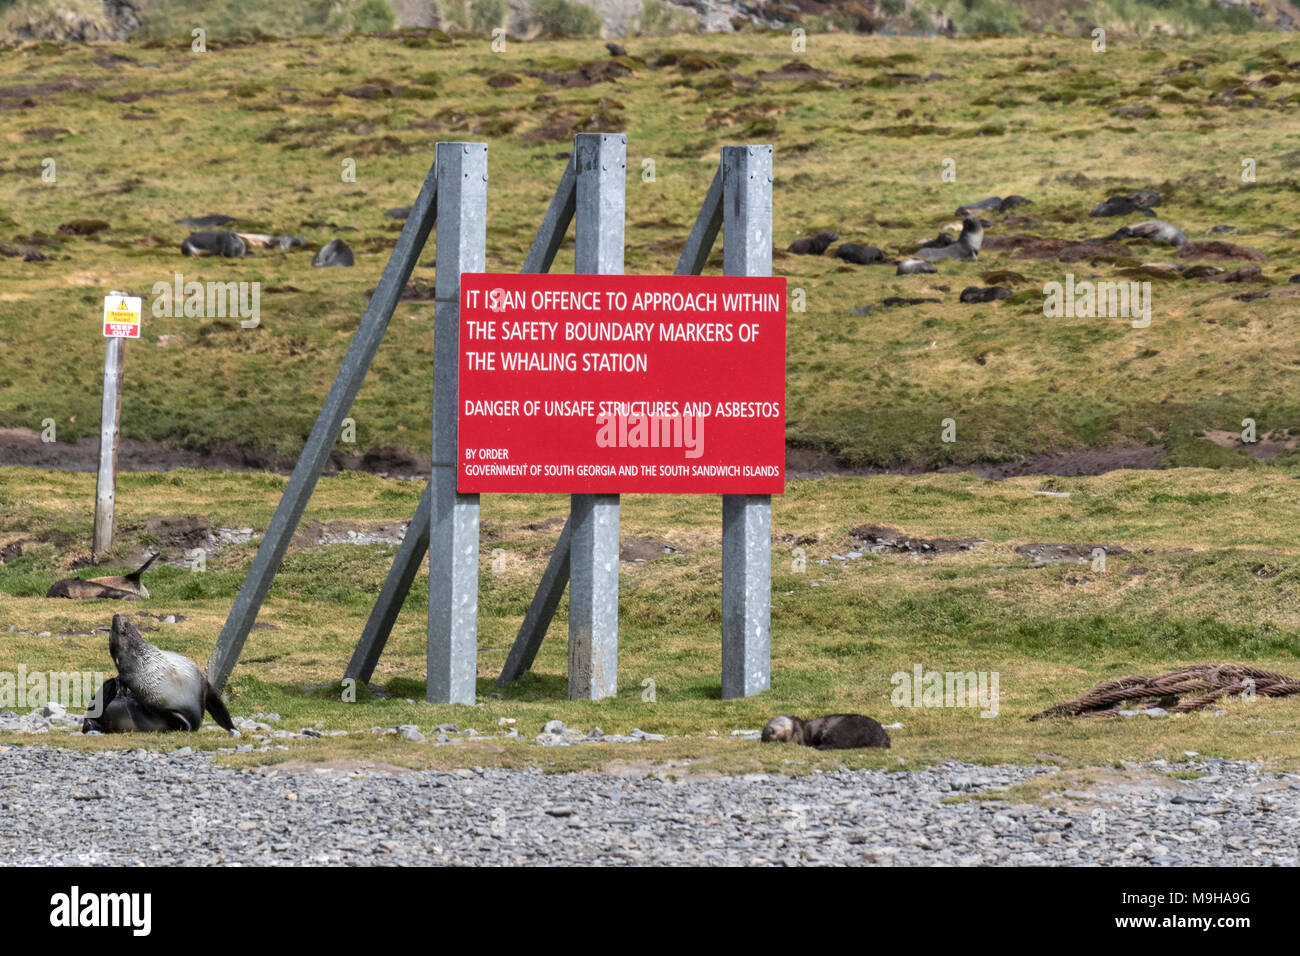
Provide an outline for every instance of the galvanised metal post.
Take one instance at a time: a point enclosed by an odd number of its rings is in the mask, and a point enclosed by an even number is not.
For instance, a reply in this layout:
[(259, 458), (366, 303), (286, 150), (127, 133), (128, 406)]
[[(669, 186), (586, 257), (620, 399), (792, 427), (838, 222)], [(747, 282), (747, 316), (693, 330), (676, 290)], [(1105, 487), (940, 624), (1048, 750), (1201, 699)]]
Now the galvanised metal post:
[[(722, 698), (729, 699), (754, 695), (770, 687), (770, 636), (771, 500), (769, 495), (723, 495), (722, 666)], [(722, 147), (723, 233), (724, 274), (736, 276), (771, 276), (772, 237), (772, 146), (766, 145)]]
[[(419, 567), (428, 551), (432, 486), (431, 482), (425, 489), (411, 523), (345, 673), (345, 677), (365, 682), (369, 681)], [(530, 667), (568, 580), (568, 522), (542, 581), (498, 684), (504, 685)], [(543, 273), (549, 270), (573, 216), (575, 194), (573, 164), (571, 157), (521, 271), (525, 273)]]
[(429, 543), (430, 567), (426, 700), (436, 703), (475, 703), (476, 682), (479, 521), (479, 496), (457, 493), (457, 410), (461, 273), (485, 271), (486, 204), (488, 171), (486, 143), (437, 143), (435, 155), (438, 196), (438, 225), (436, 250), (434, 376), (430, 526)]
[[(600, 699), (617, 694), (617, 653), (619, 541), (619, 495), (602, 494), (576, 494), (571, 496), (570, 526), (569, 699)], [(576, 178), (575, 272), (581, 274), (622, 274), (624, 269), (624, 232), (626, 164), (626, 136), (622, 134), (589, 133), (575, 135), (573, 159)]]

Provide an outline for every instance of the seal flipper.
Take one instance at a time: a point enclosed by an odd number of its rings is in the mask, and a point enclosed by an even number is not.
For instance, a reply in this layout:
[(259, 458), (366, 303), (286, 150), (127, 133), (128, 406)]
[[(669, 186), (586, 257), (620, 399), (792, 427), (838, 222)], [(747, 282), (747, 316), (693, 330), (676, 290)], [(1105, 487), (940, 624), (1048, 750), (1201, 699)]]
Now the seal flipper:
[(156, 552), (147, 559), (143, 565), (133, 572), (125, 576), (127, 580), (139, 585), (142, 575), (160, 555), (161, 552)]
[(105, 732), (104, 720), (109, 705), (118, 695), (118, 683), (116, 677), (111, 677), (104, 680), (92, 701), (83, 719), (82, 728), (82, 733), (87, 733), (93, 731)]
[(215, 721), (226, 730), (233, 732), (235, 729), (229, 713), (220, 695), (205, 678), (204, 699), (205, 708)]

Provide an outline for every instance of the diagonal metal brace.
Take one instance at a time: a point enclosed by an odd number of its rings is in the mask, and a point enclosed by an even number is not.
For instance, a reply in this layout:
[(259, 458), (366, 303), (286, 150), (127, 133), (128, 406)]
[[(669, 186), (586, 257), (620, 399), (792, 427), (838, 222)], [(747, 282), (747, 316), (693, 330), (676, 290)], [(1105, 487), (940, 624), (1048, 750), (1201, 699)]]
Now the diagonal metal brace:
[(228, 679), (272, 583), (318, 479), (338, 438), (340, 427), (362, 383), (436, 218), (436, 163), (428, 173), (329, 392), (224, 625), (208, 663), (207, 676), (214, 689), (220, 690)]

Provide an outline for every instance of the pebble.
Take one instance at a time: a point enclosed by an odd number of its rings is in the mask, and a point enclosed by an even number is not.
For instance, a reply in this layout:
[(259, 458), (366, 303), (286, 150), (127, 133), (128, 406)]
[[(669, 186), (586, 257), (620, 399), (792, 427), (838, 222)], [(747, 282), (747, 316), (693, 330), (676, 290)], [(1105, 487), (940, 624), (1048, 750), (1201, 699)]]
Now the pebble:
[[(318, 773), (218, 766), (208, 752), (69, 751), (43, 745), (9, 748), (0, 764), (0, 799), (8, 818), (23, 821), (22, 830), (0, 828), (0, 853), (10, 865), (69, 865), (370, 864), (377, 848), (391, 864), (590, 865), (622, 860), (642, 865), (982, 865), (1300, 865), (1300, 801), (1281, 798), (1300, 779), (1247, 762), (1199, 759), (1173, 764), (1132, 764), (1147, 777), (1089, 787), (1089, 802), (1007, 805), (996, 799), (949, 801), (953, 793), (986, 793), (1059, 771), (1055, 767), (949, 764), (917, 770), (836, 770), (801, 776), (770, 774), (675, 779), (497, 769), (387, 772), (375, 769)], [(1098, 804), (1105, 808), (1104, 826), (1092, 826)], [(582, 828), (581, 840), (564, 839), (571, 826)], [(174, 803), (183, 780), (184, 804)], [(78, 839), (66, 839), (73, 820)]]

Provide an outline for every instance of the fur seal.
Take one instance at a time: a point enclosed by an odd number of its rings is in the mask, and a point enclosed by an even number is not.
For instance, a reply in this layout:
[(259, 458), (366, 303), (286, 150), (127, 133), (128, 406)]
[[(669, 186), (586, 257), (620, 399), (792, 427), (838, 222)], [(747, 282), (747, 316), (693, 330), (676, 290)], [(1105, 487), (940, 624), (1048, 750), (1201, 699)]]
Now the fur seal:
[(187, 256), (218, 256), (230, 258), (243, 257), (247, 250), (244, 240), (235, 232), (198, 232), (190, 235), (181, 243), (181, 253)]
[(86, 713), (82, 725), (82, 733), (96, 731), (102, 733), (165, 732), (185, 729), (176, 718), (153, 711), (146, 707), (114, 676), (105, 680)]
[(206, 710), (220, 726), (229, 731), (234, 729), (229, 713), (220, 696), (197, 665), (185, 656), (158, 648), (146, 641), (124, 615), (114, 614), (110, 634), (109, 649), (118, 671), (114, 688), (115, 693), (134, 701), (139, 709), (128, 701), (125, 705), (133, 723), (138, 719), (161, 719), (169, 724), (168, 730), (198, 731)]
[(988, 288), (975, 286), (964, 288), (960, 295), (960, 302), (965, 303), (983, 303), (1008, 298), (1013, 294), (1010, 288), (996, 285)]
[(955, 243), (942, 246), (927, 246), (917, 251), (916, 256), (931, 260), (945, 258), (968, 260), (978, 259), (978, 253), (982, 243), (983, 228), (979, 219), (967, 215), (963, 220), (961, 234)]
[(1104, 239), (1140, 238), (1170, 244), (1177, 247), (1185, 246), (1188, 240), (1185, 235), (1178, 229), (1169, 223), (1159, 220), (1148, 220), (1128, 226), (1124, 226)]
[(864, 265), (881, 263), (884, 258), (882, 251), (877, 247), (850, 242), (839, 245), (834, 253), (835, 257), (847, 262)]
[(791, 243), (787, 251), (794, 254), (807, 255), (822, 255), (831, 244), (838, 239), (838, 235), (832, 231), (821, 231), (812, 236), (798, 239)]
[(605, 46), (611, 57), (620, 57), (627, 56), (627, 50), (619, 44), (612, 42), (607, 42)]
[(935, 273), (938, 271), (936, 266), (932, 263), (924, 259), (916, 258), (908, 258), (900, 262), (895, 273), (899, 275), (926, 273)]
[(995, 196), (959, 207), (954, 214), (963, 217), (975, 212), (986, 211), (992, 211), (1005, 212), (1018, 206), (1033, 202), (1022, 196), (1013, 194), (1004, 198)]
[(341, 239), (335, 238), (319, 250), (312, 261), (312, 267), (320, 267), (341, 266), (350, 267), (354, 265), (354, 258), (351, 249)]
[(91, 579), (65, 578), (53, 584), (46, 594), (46, 598), (97, 599), (139, 600), (150, 598), (150, 593), (141, 580), (143, 574), (157, 558), (161, 552), (155, 552), (140, 567), (130, 574), (122, 576), (110, 576)]
[(249, 247), (284, 249), (294, 248), (306, 245), (307, 241), (305, 237), (285, 235), (253, 234), (247, 233), (234, 233)]
[(1089, 215), (1093, 217), (1111, 217), (1127, 215), (1136, 212), (1150, 212), (1154, 206), (1161, 204), (1162, 198), (1159, 193), (1154, 190), (1138, 190), (1128, 196), (1119, 195), (1110, 197), (1090, 210)]
[(805, 721), (791, 715), (781, 715), (773, 718), (762, 731), (761, 739), (765, 742), (790, 742), (823, 750), (871, 747), (890, 748), (891, 744), (889, 736), (878, 722), (870, 717), (854, 714), (837, 714)]

